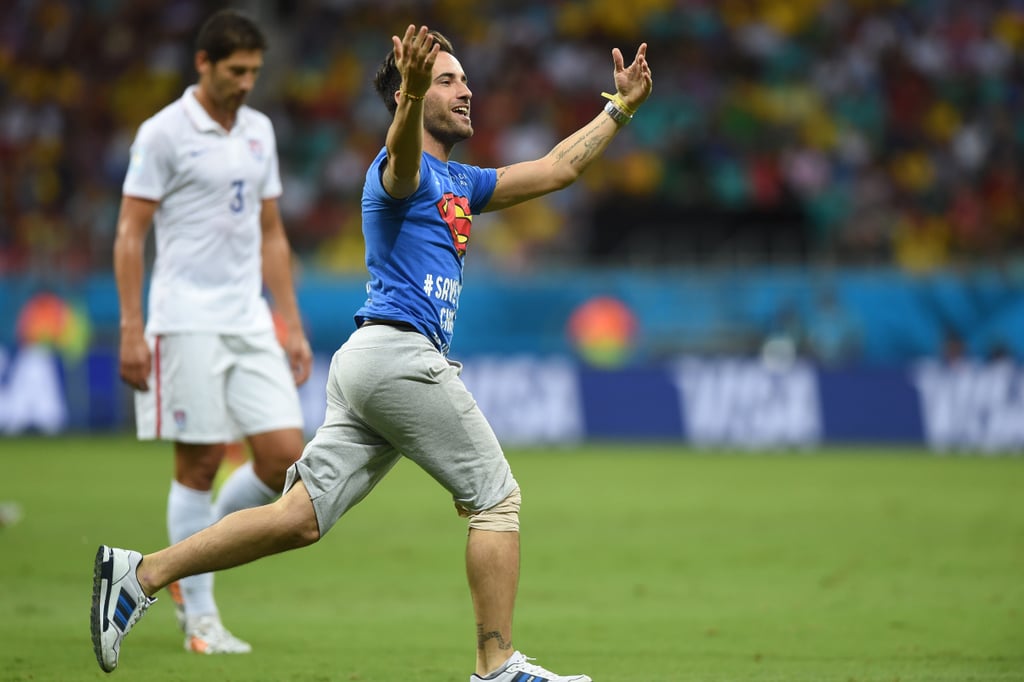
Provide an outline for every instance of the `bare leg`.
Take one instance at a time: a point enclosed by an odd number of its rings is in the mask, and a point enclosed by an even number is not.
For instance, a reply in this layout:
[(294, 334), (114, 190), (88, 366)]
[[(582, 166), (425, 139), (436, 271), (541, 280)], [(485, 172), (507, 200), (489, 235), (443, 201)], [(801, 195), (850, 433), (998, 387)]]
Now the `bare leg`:
[(512, 621), (519, 576), (520, 545), (518, 532), (488, 531), (470, 528), (466, 553), (467, 575), (476, 618), (477, 640), (476, 673), (482, 676), (500, 667), (514, 652), (512, 641)]
[(179, 442), (174, 442), (175, 460), (174, 464), (175, 480), (191, 489), (201, 491), (210, 491), (219, 468), (227, 451), (226, 444), (222, 443), (208, 444), (195, 444)]
[(269, 503), (278, 497), (283, 489), (288, 468), (300, 457), (303, 448), (302, 433), (299, 429), (282, 429), (248, 436), (249, 451), (253, 454), (250, 462), (245, 447), (239, 447), (243, 454), (240, 465), (229, 475), (220, 488), (213, 506), (213, 521), (218, 520), (232, 512)]
[(302, 455), (304, 444), (302, 429), (281, 429), (252, 435), (247, 438), (253, 454), (253, 471), (264, 484), (277, 492), (283, 489), (288, 467)]
[(277, 501), (268, 505), (242, 510), (228, 515), (213, 525), (167, 548), (145, 556), (137, 571), (137, 576), (145, 592), (151, 596), (173, 581), (191, 575), (235, 567), (269, 555), (309, 545), (317, 541), (320, 536), (313, 506), (303, 483), (299, 482)]

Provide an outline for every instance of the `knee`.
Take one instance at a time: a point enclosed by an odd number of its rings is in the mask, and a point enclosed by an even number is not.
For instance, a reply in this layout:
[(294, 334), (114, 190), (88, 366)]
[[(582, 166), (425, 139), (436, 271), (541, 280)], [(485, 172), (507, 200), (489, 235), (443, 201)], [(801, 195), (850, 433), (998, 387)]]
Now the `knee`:
[(496, 505), (484, 510), (473, 512), (458, 507), (459, 514), (469, 519), (469, 528), (480, 530), (507, 532), (518, 532), (520, 527), (519, 518), (521, 503), (521, 492), (517, 485), (510, 494)]
[(267, 486), (271, 489), (278, 492), (282, 491), (286, 481), (288, 469), (296, 458), (285, 455), (259, 458), (254, 457), (252, 461), (253, 473)]
[(226, 446), (222, 444), (195, 444), (175, 443), (175, 469), (174, 474), (175, 480), (185, 486), (194, 490), (208, 491), (212, 489), (218, 470), (226, 452)]
[(315, 509), (303, 486), (297, 485), (273, 504), (278, 508), (279, 526), (285, 544), (292, 548), (299, 548), (314, 544), (320, 539), (321, 535)]
[(258, 436), (250, 437), (250, 444), (253, 456), (252, 460), (254, 473), (266, 484), (274, 490), (281, 490), (284, 485), (288, 468), (301, 457), (303, 446), (301, 431), (286, 430)]
[(310, 519), (305, 519), (301, 524), (292, 526), (291, 539), (291, 544), (296, 548), (305, 547), (314, 544), (319, 541), (321, 536), (315, 515)]

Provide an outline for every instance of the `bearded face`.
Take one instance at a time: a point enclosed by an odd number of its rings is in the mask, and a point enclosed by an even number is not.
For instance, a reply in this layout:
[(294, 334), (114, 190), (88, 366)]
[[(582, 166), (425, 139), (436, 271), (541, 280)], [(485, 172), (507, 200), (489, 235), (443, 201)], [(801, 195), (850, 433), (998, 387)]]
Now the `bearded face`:
[(233, 113), (238, 111), (253, 88), (263, 64), (263, 55), (261, 50), (237, 50), (229, 56), (217, 62), (212, 62), (201, 57), (198, 64), (201, 86), (215, 108), (220, 111)]
[(433, 69), (433, 81), (424, 101), (424, 127), (427, 133), (443, 145), (449, 148), (455, 144), (472, 136), (473, 130), (470, 114), (470, 103), (472, 93), (468, 86), (466, 76), (458, 60), (451, 53), (441, 52), (437, 57)]

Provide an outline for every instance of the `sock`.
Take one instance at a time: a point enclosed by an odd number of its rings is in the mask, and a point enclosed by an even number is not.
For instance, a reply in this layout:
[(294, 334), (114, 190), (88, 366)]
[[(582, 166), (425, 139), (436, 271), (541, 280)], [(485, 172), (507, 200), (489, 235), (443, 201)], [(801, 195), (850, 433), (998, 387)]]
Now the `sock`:
[(214, 518), (218, 520), (231, 513), (243, 509), (262, 505), (268, 503), (277, 497), (278, 493), (261, 481), (254, 472), (251, 461), (247, 461), (233, 472), (221, 486), (213, 510)]
[[(176, 481), (172, 481), (167, 508), (167, 525), (170, 542), (176, 543), (207, 527), (214, 521), (211, 502), (211, 492), (191, 489)], [(218, 613), (213, 594), (213, 573), (205, 573), (181, 579), (179, 582), (187, 616), (193, 616)]]

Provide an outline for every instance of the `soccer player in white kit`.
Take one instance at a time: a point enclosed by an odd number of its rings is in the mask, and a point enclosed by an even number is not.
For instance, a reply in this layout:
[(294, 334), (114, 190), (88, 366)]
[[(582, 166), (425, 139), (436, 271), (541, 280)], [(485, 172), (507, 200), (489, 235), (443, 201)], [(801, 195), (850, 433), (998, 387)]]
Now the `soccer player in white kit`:
[[(167, 522), (170, 541), (178, 542), (234, 511), (271, 502), (282, 490), (287, 469), (302, 454), (302, 417), (296, 386), (309, 378), (311, 353), (302, 326), (290, 274), (291, 251), (276, 200), (282, 193), (274, 131), (269, 117), (243, 104), (261, 69), (267, 41), (258, 26), (245, 15), (227, 9), (211, 16), (199, 31), (195, 55), (198, 83), (141, 125), (131, 149), (114, 246), (114, 261), (121, 312), (120, 374), (134, 390), (138, 438), (174, 441), (174, 477), (168, 499)], [(188, 577), (171, 585), (187, 650), (206, 654), (250, 652), (251, 647), (223, 627), (213, 593), (213, 573)], [(229, 476), (213, 501), (212, 487), (228, 444), (245, 436), (253, 458)], [(148, 320), (142, 317), (144, 246), (151, 224), (155, 231), (156, 251), (148, 300)], [(264, 282), (287, 330), (284, 346), (278, 341), (269, 305), (261, 293)]]

